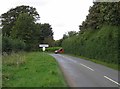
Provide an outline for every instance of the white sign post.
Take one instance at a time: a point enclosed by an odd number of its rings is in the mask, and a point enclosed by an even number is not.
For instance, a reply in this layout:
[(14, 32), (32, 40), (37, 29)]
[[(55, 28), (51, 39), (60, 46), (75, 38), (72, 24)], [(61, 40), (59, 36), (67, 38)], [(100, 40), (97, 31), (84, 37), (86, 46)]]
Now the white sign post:
[(49, 46), (48, 44), (40, 44), (39, 47), (42, 47), (43, 52), (44, 52), (46, 47), (50, 47)]

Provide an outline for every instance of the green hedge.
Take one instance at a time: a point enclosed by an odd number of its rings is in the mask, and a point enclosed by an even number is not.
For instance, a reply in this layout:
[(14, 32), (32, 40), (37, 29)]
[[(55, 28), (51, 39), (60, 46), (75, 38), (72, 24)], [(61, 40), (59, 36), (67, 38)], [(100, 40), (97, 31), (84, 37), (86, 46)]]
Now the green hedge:
[(117, 64), (118, 62), (118, 50), (119, 52), (118, 45), (118, 27), (114, 26), (103, 26), (101, 29), (97, 30), (88, 29), (85, 31), (81, 33), (77, 36), (72, 37), (67, 39), (63, 41), (62, 46), (65, 50), (66, 53), (68, 53), (82, 56), (98, 60), (103, 61), (109, 63), (113, 63)]
[(13, 39), (9, 37), (2, 37), (2, 52), (4, 52), (11, 53), (12, 51), (16, 52), (24, 50), (26, 46), (24, 42), (22, 40), (18, 39)]
[(47, 50), (45, 51), (50, 52), (54, 52), (56, 50), (60, 49), (62, 47), (50, 47), (45, 49)]

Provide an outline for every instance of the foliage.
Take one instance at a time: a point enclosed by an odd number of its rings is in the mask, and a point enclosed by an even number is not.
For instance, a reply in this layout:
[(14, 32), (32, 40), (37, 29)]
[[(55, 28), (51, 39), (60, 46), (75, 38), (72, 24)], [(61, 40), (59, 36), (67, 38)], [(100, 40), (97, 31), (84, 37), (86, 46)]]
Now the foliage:
[(2, 82), (3, 88), (6, 87), (67, 87), (67, 85), (64, 80), (62, 73), (61, 73), (57, 63), (54, 58), (49, 55), (45, 53), (35, 52), (25, 53), (21, 52), (23, 53), (18, 53), (16, 54), (14, 53), (10, 55), (4, 55), (2, 61), (3, 59), (3, 65), (2, 70), (3, 68), (2, 78)]
[(118, 29), (119, 31), (118, 27), (114, 26), (103, 26), (100, 30), (96, 30), (96, 31), (88, 29), (88, 30), (83, 33), (81, 33), (79, 34), (81, 35), (72, 37), (69, 39), (64, 40), (62, 46), (65, 50), (66, 53), (69, 53), (77, 55), (84, 56), (90, 58), (95, 59), (109, 63), (113, 63), (117, 64), (118, 62), (118, 49), (119, 51), (118, 46)]
[(4, 37), (6, 36), (2, 37), (2, 52), (4, 52), (11, 53), (12, 51), (16, 52), (24, 50), (26, 46), (24, 42), (22, 40), (18, 39), (13, 39), (9, 37)]
[(54, 42), (53, 37), (45, 37), (43, 43), (48, 44), (49, 44), (50, 47), (53, 47), (54, 46)]
[(20, 38), (24, 40), (25, 42), (26, 40), (26, 39), (30, 38), (31, 34), (32, 34), (34, 30), (33, 26), (34, 28), (33, 24), (34, 26), (34, 21), (33, 17), (29, 16), (27, 13), (23, 13), (19, 15), (17, 20), (16, 20), (15, 24), (12, 28), (11, 36), (14, 38)]
[(62, 45), (63, 39), (58, 39), (60, 40), (57, 40), (54, 42), (54, 46), (57, 47), (61, 47)]
[(13, 51), (15, 52), (24, 51), (26, 47), (25, 41), (24, 43), (22, 40), (18, 39), (14, 39), (12, 42), (12, 47), (13, 45), (12, 50)]
[(74, 31), (69, 31), (65, 34), (63, 34), (63, 38), (62, 39), (56, 40), (54, 45), (60, 47), (62, 46), (62, 43), (65, 39), (78, 35), (78, 32)]
[(21, 5), (23, 6), (18, 6), (15, 8), (10, 9), (10, 10), (3, 14), (2, 14), (0, 18), (2, 23), (3, 29), (2, 27), (3, 35), (4, 36), (10, 36), (10, 33), (12, 29), (15, 24), (15, 23), (18, 18), (18, 16), (22, 13), (26, 13), (30, 15), (28, 16), (32, 16), (34, 18), (34, 22), (35, 21), (39, 19), (39, 15), (37, 11), (35, 10), (37, 9), (29, 6), (27, 6)]
[(2, 50), (2, 32), (0, 28), (0, 56), (1, 58)]
[(45, 24), (40, 24), (40, 36), (41, 42), (39, 43), (44, 44), (49, 44), (49, 46), (54, 46), (53, 33), (51, 25), (47, 23), (43, 23)]
[(51, 25), (48, 23), (46, 23), (42, 24), (38, 23), (37, 22), (36, 27), (37, 32), (35, 36), (37, 37), (38, 35), (38, 39), (39, 43), (42, 43), (45, 44), (43, 43), (48, 44), (51, 46), (55, 45), (54, 44), (53, 33)]
[[(36, 10), (35, 8), (28, 6), (26, 6), (22, 5), (8, 11), (8, 12), (1, 15), (2, 29), (2, 33), (3, 37), (9, 37), (13, 39), (11, 40), (19, 39), (23, 41), (26, 45), (25, 51), (26, 49), (26, 51), (37, 50), (39, 49), (39, 46), (38, 45), (42, 43), (46, 43), (50, 45), (50, 46), (54, 46), (53, 34), (51, 25), (48, 23), (40, 24), (42, 23), (36, 23), (36, 19), (37, 20), (39, 19), (39, 15)], [(13, 49), (10, 48), (12, 47), (8, 47), (9, 50), (4, 50), (7, 52), (7, 51), (11, 52), (12, 51), (8, 51)], [(8, 45), (12, 44), (12, 42), (7, 42), (9, 43)], [(9, 41), (11, 41), (10, 39)]]
[(90, 7), (88, 16), (87, 16), (85, 21), (83, 21), (82, 25), (79, 26), (80, 28), (79, 34), (71, 37), (67, 39), (63, 40), (62, 45), (62, 46), (65, 50), (66, 53), (68, 53), (83, 56), (88, 58), (95, 59), (99, 61), (105, 62), (107, 63), (120, 64), (120, 61), (118, 60), (119, 50), (119, 43), (120, 43), (118, 38), (120, 31), (119, 33), (120, 23), (120, 2), (94, 2), (94, 5), (91, 7)]
[(71, 37), (77, 35), (77, 32), (75, 31), (69, 31), (68, 33), (68, 37)]
[(47, 50), (45, 51), (49, 52), (53, 52), (54, 54), (55, 50), (58, 50), (62, 47), (50, 47), (45, 49)]
[(38, 42), (38, 36), (35, 36), (37, 33), (35, 26), (34, 20), (32, 16), (30, 16), (26, 13), (21, 13), (23, 14), (20, 14), (16, 22), (15, 23), (15, 24), (12, 29), (11, 33), (11, 37), (14, 38), (18, 38), (24, 41), (26, 44), (29, 50), (34, 49), (32, 48), (36, 48), (34, 46), (36, 42), (36, 39)]
[(82, 25), (79, 26), (80, 30), (84, 30), (88, 28), (96, 29), (100, 29), (103, 25), (103, 24), (114, 25), (118, 26), (120, 23), (120, 9), (119, 11), (120, 7), (120, 2), (94, 2), (94, 5), (91, 7), (90, 7), (88, 16), (87, 16), (85, 21), (83, 21)]
[(53, 29), (50, 27), (52, 26), (47, 23), (43, 23), (45, 24), (41, 24), (41, 37), (44, 41), (45, 38), (51, 37), (49, 38), (53, 37), (53, 33), (51, 29)]

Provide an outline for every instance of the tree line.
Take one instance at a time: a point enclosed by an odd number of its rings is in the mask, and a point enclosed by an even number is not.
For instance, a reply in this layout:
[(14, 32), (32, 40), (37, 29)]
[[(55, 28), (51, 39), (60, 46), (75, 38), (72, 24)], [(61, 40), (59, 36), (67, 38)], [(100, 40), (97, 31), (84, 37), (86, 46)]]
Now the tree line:
[(88, 28), (95, 29), (100, 29), (104, 24), (111, 25), (116, 25), (116, 26), (120, 25), (120, 18), (119, 14), (120, 16), (120, 10), (119, 12), (120, 6), (120, 2), (94, 2), (94, 4), (91, 8), (90, 6), (89, 13), (86, 18), (86, 20), (81, 23), (83, 24), (79, 26), (80, 31), (81, 30), (84, 30)]
[(5, 13), (3, 13), (0, 17), (1, 21), (2, 33), (2, 46), (3, 44), (2, 51), (4, 52), (8, 52), (24, 50), (29, 51), (33, 50), (37, 50), (39, 49), (38, 46), (40, 43), (46, 43), (50, 45), (51, 46), (53, 46), (54, 41), (53, 37), (53, 33), (51, 25), (48, 23), (41, 24), (36, 22), (40, 19), (40, 17), (37, 11), (36, 12), (36, 8), (28, 6), (22, 5), (23, 6), (18, 6), (15, 8), (10, 9), (10, 10)]
[(64, 38), (60, 40), (63, 48), (64, 48), (65, 52), (68, 53), (83, 56), (89, 58), (98, 60), (103, 61), (109, 63), (113, 63), (117, 64), (119, 63), (120, 65), (120, 61), (118, 60), (119, 54), (119, 46), (120, 40), (119, 42), (120, 18), (120, 2), (94, 2), (94, 5), (89, 9), (89, 13), (86, 17), (85, 21), (79, 26), (80, 31), (76, 34), (68, 37), (69, 36), (64, 35), (63, 37)]

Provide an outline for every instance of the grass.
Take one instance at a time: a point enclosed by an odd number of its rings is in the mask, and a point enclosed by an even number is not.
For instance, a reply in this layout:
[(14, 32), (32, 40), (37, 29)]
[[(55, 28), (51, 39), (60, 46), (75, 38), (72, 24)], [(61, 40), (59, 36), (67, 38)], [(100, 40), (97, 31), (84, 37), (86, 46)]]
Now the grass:
[(2, 74), (3, 82), (3, 87), (65, 87), (68, 85), (65, 82), (61, 72), (55, 59), (46, 53), (37, 52), (23, 53), (22, 51), (22, 53), (3, 56), (3, 76)]

